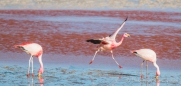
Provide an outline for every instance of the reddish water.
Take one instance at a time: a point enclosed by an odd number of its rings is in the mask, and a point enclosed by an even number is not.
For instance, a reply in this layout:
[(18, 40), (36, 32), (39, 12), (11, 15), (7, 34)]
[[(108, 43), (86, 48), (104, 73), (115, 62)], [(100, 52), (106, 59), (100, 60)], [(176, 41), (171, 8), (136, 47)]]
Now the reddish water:
[[(119, 40), (124, 32), (130, 33), (131, 37), (125, 39), (122, 45), (114, 50), (115, 55), (121, 55), (129, 57), (135, 57), (130, 54), (129, 50), (135, 49), (146, 48), (150, 48), (157, 52), (158, 58), (173, 59), (180, 59), (181, 51), (181, 42), (180, 44), (181, 34), (180, 36), (181, 30), (180, 26), (181, 18), (181, 12), (165, 12), (143, 11), (122, 11), (118, 10), (110, 11), (100, 11), (88, 10), (90, 11), (82, 10), (1, 10), (0, 13), (1, 14), (0, 21), (0, 38), (1, 36), (0, 45), (0, 51), (22, 52), (13, 48), (13, 45), (24, 42), (36, 42), (42, 45), (44, 49), (44, 53), (56, 53), (82, 55), (93, 55), (96, 49), (96, 45), (90, 44), (91, 43), (86, 43), (86, 39), (94, 38), (98, 38), (106, 36), (115, 31), (126, 17), (129, 16), (129, 18), (125, 25), (119, 33), (117, 40)], [(106, 55), (109, 53), (101, 53), (101, 55)]]

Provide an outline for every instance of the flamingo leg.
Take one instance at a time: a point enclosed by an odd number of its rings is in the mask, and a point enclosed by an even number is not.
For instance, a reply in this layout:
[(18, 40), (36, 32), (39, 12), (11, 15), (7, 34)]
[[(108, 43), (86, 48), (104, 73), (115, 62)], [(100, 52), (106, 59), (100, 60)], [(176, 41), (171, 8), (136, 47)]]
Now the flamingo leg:
[(142, 80), (143, 76), (142, 71), (143, 64), (145, 60), (143, 60), (143, 62), (141, 64), (140, 75), (142, 76), (140, 76)]
[(30, 61), (31, 63), (32, 56), (30, 56), (28, 69), (27, 76), (29, 77), (30, 65)]
[(109, 51), (112, 53), (112, 57), (113, 59), (119, 67), (120, 68), (122, 68), (122, 65), (121, 67), (115, 59), (113, 55), (113, 51)]
[(33, 56), (31, 60), (32, 66), (32, 76), (34, 76), (33, 69)]
[(148, 78), (148, 62), (146, 60), (146, 78)]
[(96, 54), (101, 50), (98, 49), (95, 53), (93, 58), (90, 62), (89, 64), (92, 64), (93, 60), (94, 61)]

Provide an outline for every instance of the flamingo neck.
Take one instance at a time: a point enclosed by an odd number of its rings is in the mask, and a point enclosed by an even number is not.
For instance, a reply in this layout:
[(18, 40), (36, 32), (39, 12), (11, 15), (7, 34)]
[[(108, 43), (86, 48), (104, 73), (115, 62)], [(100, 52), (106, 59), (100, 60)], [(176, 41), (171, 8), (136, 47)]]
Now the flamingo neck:
[(121, 39), (117, 44), (116, 42), (116, 46), (120, 46), (122, 43), (124, 39), (124, 34)]
[(41, 74), (45, 71), (44, 70), (42, 59), (42, 53), (38, 58), (40, 64), (40, 68), (38, 72)]
[(160, 76), (160, 72), (159, 67), (156, 63), (153, 63), (157, 70), (156, 71), (156, 76)]

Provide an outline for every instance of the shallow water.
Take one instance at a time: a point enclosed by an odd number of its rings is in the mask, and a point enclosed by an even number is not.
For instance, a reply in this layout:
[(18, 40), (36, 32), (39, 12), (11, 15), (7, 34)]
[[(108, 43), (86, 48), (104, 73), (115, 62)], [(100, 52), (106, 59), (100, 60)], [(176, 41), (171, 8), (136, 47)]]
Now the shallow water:
[[(48, 67), (48, 66), (45, 68), (46, 72), (44, 72), (43, 76), (39, 78), (36, 75), (33, 79), (32, 77), (28, 78), (26, 77), (25, 73), (27, 69), (26, 67), (17, 65), (12, 65), (14, 66), (2, 66), (0, 67), (1, 71), (0, 78), (1, 76), (0, 85), (5, 86), (13, 85), (34, 86), (53, 85), (53, 86), (57, 85), (61, 86), (70, 85), (81, 86), (79, 85), (94, 86), (118, 86), (122, 85), (146, 86), (179, 86), (181, 85), (179, 80), (181, 75), (180, 72), (163, 71), (161, 76), (160, 76), (158, 80), (155, 79), (153, 75), (154, 75), (153, 71), (149, 71), (147, 80), (145, 77), (143, 80), (141, 80), (138, 72), (134, 70), (129, 70), (121, 69), (123, 70), (117, 69), (113, 70), (105, 69), (96, 69), (82, 68), (74, 66), (68, 67), (70, 68), (54, 67)], [(35, 67), (36, 70), (39, 68)], [(173, 73), (171, 74), (167, 75), (169, 74), (167, 73)]]
[[(180, 78), (181, 74), (180, 72), (181, 54), (180, 34), (181, 32), (180, 24), (181, 20), (181, 12), (176, 12), (135, 10), (64, 10), (0, 10), (0, 47), (0, 57), (1, 61), (0, 72), (1, 76), (0, 85), (37, 85), (84, 85), (88, 86), (101, 85), (116, 86), (120, 85), (149, 86), (160, 84), (160, 86), (181, 86)], [(44, 50), (43, 59), (45, 69), (45, 73), (43, 75), (44, 84), (40, 84), (38, 77), (27, 79), (25, 75), (27, 71), (29, 56), (20, 50), (13, 47), (13, 45), (18, 44), (24, 42), (35, 42), (41, 44)], [(86, 40), (92, 38), (100, 38), (108, 35), (114, 32), (121, 24), (128, 15), (128, 20), (117, 36), (117, 42), (125, 32), (130, 34), (131, 38), (126, 38), (121, 46), (113, 50), (115, 58), (123, 68), (120, 70), (111, 57), (111, 53), (107, 52), (99, 52), (94, 62), (90, 65), (88, 64), (96, 50), (96, 46), (85, 41)], [(155, 73), (155, 67), (149, 62), (148, 80), (144, 79), (142, 82), (139, 75), (141, 59), (131, 54), (129, 50), (139, 49), (142, 48), (152, 48), (157, 54), (158, 59), (157, 63), (160, 67), (161, 72), (160, 83), (154, 79)], [(36, 76), (39, 65), (37, 59), (35, 58), (35, 66), (34, 70)]]

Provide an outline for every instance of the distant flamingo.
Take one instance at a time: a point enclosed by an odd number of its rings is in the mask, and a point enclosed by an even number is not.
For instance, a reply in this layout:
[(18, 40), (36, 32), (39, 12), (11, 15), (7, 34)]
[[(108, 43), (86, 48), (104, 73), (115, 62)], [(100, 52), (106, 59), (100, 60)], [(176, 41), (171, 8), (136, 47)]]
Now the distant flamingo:
[(85, 41), (90, 42), (94, 44), (99, 44), (98, 49), (95, 53), (94, 57), (93, 58), (90, 62), (89, 64), (90, 64), (94, 61), (96, 54), (100, 51), (110, 51), (112, 53), (112, 57), (113, 59), (119, 67), (120, 68), (122, 68), (114, 58), (113, 53), (113, 51), (112, 50), (117, 47), (121, 45), (124, 39), (124, 37), (129, 37), (130, 35), (126, 33), (124, 33), (124, 35), (122, 37), (121, 41), (117, 43), (115, 40), (116, 36), (121, 29), (124, 25), (127, 19), (127, 17), (123, 23), (122, 23), (121, 27), (116, 30), (113, 34), (101, 39), (90, 39)]
[(40, 65), (39, 71), (38, 72), (38, 76), (42, 76), (41, 75), (44, 71), (42, 59), (43, 50), (41, 46), (42, 45), (40, 45), (36, 43), (23, 43), (21, 44), (13, 46), (16, 48), (19, 48), (25, 52), (30, 55), (29, 63), (27, 76), (29, 77), (31, 75), (29, 74), (30, 68), (30, 61), (32, 65), (32, 76), (34, 76), (33, 69), (33, 57), (37, 57), (39, 61)]
[(160, 72), (159, 67), (156, 62), (157, 58), (156, 59), (156, 54), (153, 50), (149, 49), (141, 49), (137, 50), (134, 50), (130, 52), (142, 58), (143, 60), (143, 62), (141, 64), (141, 79), (143, 77), (142, 72), (142, 67), (145, 60), (146, 60), (146, 64), (147, 66), (146, 67), (148, 71), (148, 66), (147, 61), (149, 61), (153, 63), (153, 64), (156, 68), (157, 69), (156, 73), (156, 77), (155, 77), (157, 80), (159, 75), (160, 77)]

